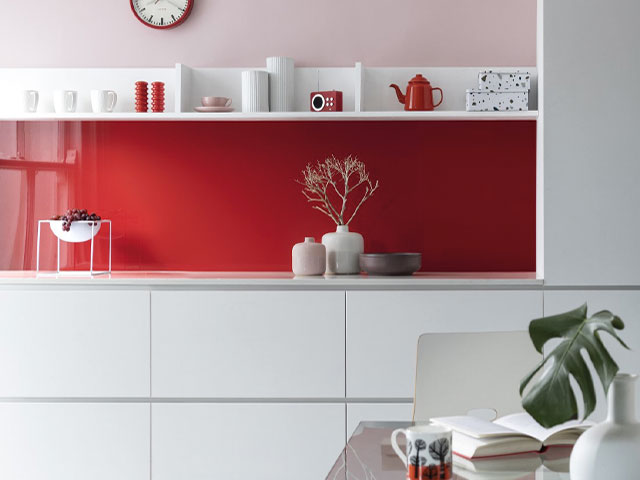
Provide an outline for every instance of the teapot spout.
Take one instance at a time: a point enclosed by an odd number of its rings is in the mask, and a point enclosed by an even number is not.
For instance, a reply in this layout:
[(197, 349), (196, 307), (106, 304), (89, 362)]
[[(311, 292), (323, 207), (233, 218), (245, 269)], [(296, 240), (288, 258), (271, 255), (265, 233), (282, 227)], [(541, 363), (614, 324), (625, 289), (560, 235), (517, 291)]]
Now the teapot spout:
[(396, 93), (398, 99), (401, 104), (405, 104), (406, 97), (405, 96), (400, 89), (396, 84), (391, 84), (390, 87), (395, 89)]

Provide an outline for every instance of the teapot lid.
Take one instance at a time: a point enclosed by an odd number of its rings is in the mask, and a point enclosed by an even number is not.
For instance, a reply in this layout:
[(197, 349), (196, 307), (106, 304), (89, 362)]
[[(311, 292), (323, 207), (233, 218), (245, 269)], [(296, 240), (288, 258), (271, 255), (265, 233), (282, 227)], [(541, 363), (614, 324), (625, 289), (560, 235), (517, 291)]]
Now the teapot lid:
[(411, 84), (430, 84), (430, 83), (422, 74), (418, 74), (408, 82)]

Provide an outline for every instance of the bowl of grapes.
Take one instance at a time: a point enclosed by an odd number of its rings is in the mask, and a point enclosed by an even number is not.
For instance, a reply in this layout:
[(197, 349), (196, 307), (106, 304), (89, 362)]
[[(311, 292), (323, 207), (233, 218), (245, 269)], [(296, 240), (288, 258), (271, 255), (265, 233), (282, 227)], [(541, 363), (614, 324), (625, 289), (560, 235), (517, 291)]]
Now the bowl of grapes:
[(61, 240), (66, 242), (77, 243), (84, 242), (89, 240), (98, 233), (101, 227), (101, 217), (93, 213), (89, 214), (86, 209), (70, 209), (63, 215), (57, 215), (51, 218), (49, 224), (52, 232)]

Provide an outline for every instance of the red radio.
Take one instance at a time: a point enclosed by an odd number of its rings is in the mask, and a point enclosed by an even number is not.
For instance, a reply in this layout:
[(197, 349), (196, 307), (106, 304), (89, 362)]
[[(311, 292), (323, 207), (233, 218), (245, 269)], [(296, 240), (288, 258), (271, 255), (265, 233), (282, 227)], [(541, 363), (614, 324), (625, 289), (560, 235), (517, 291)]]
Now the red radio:
[(343, 108), (342, 91), (332, 91), (312, 92), (310, 95), (310, 110), (317, 112), (341, 112)]

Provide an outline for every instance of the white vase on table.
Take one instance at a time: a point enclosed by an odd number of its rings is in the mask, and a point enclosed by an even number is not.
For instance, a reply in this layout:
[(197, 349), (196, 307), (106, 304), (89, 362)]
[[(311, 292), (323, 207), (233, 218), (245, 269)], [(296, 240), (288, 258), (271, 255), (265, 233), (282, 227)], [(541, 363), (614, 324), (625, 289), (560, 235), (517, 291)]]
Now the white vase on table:
[(364, 252), (364, 241), (361, 234), (349, 231), (348, 225), (338, 225), (336, 231), (325, 234), (322, 238), (322, 243), (326, 248), (326, 274), (360, 274), (359, 255)]
[(580, 436), (573, 449), (570, 460), (570, 472), (571, 480), (594, 480), (598, 479), (635, 480), (639, 478), (640, 473), (640, 424), (637, 419), (635, 411), (635, 394), (637, 375), (623, 374), (617, 374), (608, 391), (608, 415), (606, 421), (591, 428)]

